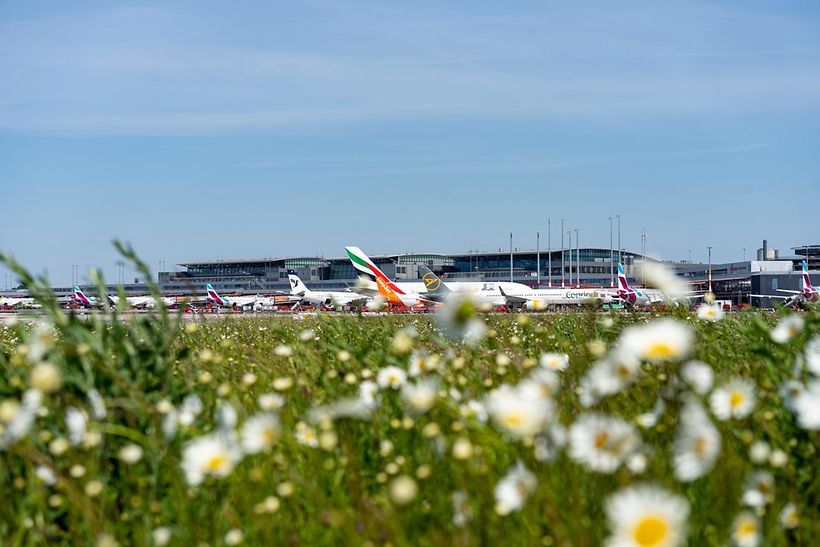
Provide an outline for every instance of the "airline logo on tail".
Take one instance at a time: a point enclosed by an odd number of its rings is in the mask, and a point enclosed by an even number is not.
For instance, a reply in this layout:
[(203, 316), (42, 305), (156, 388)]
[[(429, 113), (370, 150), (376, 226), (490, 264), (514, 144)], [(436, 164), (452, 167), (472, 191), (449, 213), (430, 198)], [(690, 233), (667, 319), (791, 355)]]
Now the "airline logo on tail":
[(96, 299), (93, 297), (87, 297), (77, 284), (73, 287), (74, 293), (74, 300), (85, 305), (89, 306), (93, 306)]
[(291, 288), (291, 294), (299, 294), (306, 295), (311, 291), (305, 286), (300, 277), (296, 274), (294, 270), (288, 270), (288, 277), (290, 282)]
[(432, 271), (429, 271), (422, 276), (422, 281), (423, 281), (428, 292), (435, 292), (441, 285), (441, 281), (439, 277), (435, 275)]
[(802, 263), (802, 293), (805, 300), (812, 301), (820, 300), (820, 291), (812, 285), (808, 270), (808, 265), (805, 259)]
[[(360, 271), (376, 278), (377, 285), (381, 294), (383, 288), (399, 295), (406, 294), (392, 282), (358, 247), (349, 246), (345, 248), (346, 252), (354, 267)], [(387, 297), (386, 293), (381, 295)]]
[(218, 294), (210, 283), (206, 284), (207, 300), (211, 301), (221, 306), (224, 306), (228, 304), (228, 299), (222, 297)]
[(642, 305), (650, 303), (649, 302), (648, 298), (640, 291), (630, 287), (624, 270), (622, 264), (618, 262), (618, 298), (632, 305), (638, 304)]

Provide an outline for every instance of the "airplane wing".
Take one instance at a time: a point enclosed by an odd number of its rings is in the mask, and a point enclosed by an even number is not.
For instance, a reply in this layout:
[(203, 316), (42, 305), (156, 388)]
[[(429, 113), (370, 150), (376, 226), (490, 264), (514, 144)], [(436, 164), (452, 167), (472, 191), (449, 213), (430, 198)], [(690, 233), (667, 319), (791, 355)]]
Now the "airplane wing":
[(788, 293), (793, 294), (800, 294), (801, 292), (802, 291), (797, 291), (782, 289), (774, 289), (780, 292)]
[(499, 291), (504, 298), (507, 304), (515, 304), (517, 305), (524, 304), (528, 301), (526, 298), (507, 295), (503, 290), (499, 284), (498, 289)]
[(753, 294), (748, 295), (751, 297), (766, 298), (781, 299), (788, 300), (792, 298), (792, 297), (776, 295), (767, 295)]

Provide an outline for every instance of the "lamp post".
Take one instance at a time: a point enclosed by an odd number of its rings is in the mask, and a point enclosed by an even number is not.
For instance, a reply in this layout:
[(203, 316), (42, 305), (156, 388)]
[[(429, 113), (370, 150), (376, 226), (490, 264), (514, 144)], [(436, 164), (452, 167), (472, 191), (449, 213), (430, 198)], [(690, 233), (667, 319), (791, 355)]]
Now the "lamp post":
[(569, 286), (572, 287), (573, 283), (572, 255), (572, 230), (567, 230), (568, 238), (569, 260)]
[(540, 285), (540, 232), (537, 232), (537, 285)]
[(565, 286), (565, 265), (564, 248), (565, 250), (564, 243), (564, 219), (561, 219), (561, 287), (564, 288)]
[(548, 218), (548, 273), (549, 271), (548, 278), (548, 286), (552, 288), (552, 278), (551, 255), (551, 219)]
[(614, 287), (614, 277), (613, 244), (613, 219), (610, 215), (609, 219), (610, 229), (610, 287)]
[(621, 239), (621, 219), (620, 214), (617, 214), (616, 216), (618, 228), (618, 262), (622, 264)]
[(579, 235), (579, 228), (574, 229), (576, 238), (576, 285), (580, 287), (580, 272), (581, 274), (580, 265), (580, 258)]
[(708, 246), (708, 292), (712, 294), (712, 275), (711, 256), (712, 246)]

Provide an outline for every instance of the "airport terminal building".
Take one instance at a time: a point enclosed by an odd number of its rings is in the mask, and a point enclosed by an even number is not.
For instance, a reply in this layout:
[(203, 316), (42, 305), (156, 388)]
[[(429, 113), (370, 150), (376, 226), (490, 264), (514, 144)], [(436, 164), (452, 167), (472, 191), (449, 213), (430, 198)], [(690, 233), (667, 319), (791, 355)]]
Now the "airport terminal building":
[[(457, 253), (453, 254), (425, 253), (374, 255), (369, 256), (385, 274), (399, 281), (419, 280), (418, 266), (422, 264), (449, 280), (510, 281), (511, 277), (514, 281), (533, 286), (548, 287), (551, 276), (552, 285), (612, 286), (615, 282), (615, 262), (618, 258), (618, 251), (612, 251), (613, 262), (608, 248), (582, 248), (553, 252), (526, 250)], [(287, 271), (294, 270), (309, 287), (317, 289), (343, 289), (356, 283), (358, 274), (346, 256), (333, 257), (302, 257), (192, 262), (178, 264), (185, 270), (180, 272), (159, 272), (159, 282), (163, 290), (172, 293), (200, 292), (206, 283), (212, 283), (217, 290), (230, 293), (289, 291)], [(621, 258), (628, 276), (633, 281), (634, 264), (642, 259), (639, 254), (622, 250)]]

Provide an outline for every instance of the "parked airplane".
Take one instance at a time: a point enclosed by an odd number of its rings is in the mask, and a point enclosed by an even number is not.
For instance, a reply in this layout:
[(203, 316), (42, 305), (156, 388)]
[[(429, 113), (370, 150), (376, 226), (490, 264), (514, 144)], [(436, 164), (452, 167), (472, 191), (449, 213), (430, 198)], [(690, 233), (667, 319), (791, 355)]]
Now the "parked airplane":
[(229, 297), (220, 295), (209, 282), (206, 286), (206, 301), (220, 307), (239, 309), (249, 308), (258, 311), (276, 304), (273, 298), (265, 298), (259, 295), (249, 296), (241, 296)]
[(73, 301), (76, 303), (88, 308), (99, 307), (103, 306), (104, 302), (96, 297), (90, 296), (85, 295), (81, 288), (77, 285), (74, 285), (73, 290)]
[(365, 254), (359, 247), (347, 246), (345, 250), (354, 267), (359, 271), (375, 278), (378, 292), (390, 305), (412, 307), (420, 304), (425, 305), (434, 305), (435, 301), (430, 299), (428, 296), (420, 292), (405, 290), (388, 278)]
[(6, 310), (27, 308), (31, 309), (37, 308), (41, 307), (32, 297), (0, 297), (0, 309)]
[(292, 270), (288, 270), (288, 276), (291, 286), (291, 290), (290, 295), (299, 299), (297, 303), (305, 302), (317, 306), (323, 305), (327, 306), (340, 307), (351, 305), (360, 305), (365, 303), (370, 300), (370, 297), (360, 294), (348, 291), (313, 291), (305, 286), (300, 277)]
[(801, 279), (802, 289), (798, 291), (783, 289), (776, 289), (777, 291), (791, 294), (791, 296), (767, 295), (760, 295), (754, 294), (749, 296), (753, 297), (783, 299), (783, 304), (786, 306), (796, 305), (805, 302), (816, 302), (820, 301), (820, 290), (812, 285), (808, 270), (808, 265), (806, 260), (802, 260), (802, 266)]
[(618, 262), (618, 291), (611, 296), (621, 300), (627, 304), (634, 306), (647, 306), (664, 302), (664, 297), (662, 292), (656, 289), (637, 289), (630, 287), (622, 265)]
[[(131, 308), (149, 310), (155, 309), (157, 301), (153, 295), (146, 296), (126, 297), (126, 305)], [(162, 302), (167, 308), (175, 303), (175, 298), (162, 297)], [(106, 295), (112, 306), (116, 306), (119, 301), (119, 296), (115, 295)]]

